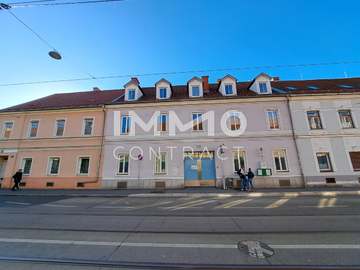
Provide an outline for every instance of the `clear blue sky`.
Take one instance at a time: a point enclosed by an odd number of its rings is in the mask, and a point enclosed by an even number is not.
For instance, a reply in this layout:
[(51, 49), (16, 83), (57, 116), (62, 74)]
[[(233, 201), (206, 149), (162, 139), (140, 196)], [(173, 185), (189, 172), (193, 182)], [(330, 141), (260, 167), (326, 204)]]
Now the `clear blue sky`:
[[(250, 66), (360, 60), (360, 1), (315, 0), (159, 0), (129, 0), (116, 3), (53, 7), (16, 8), (12, 11), (39, 32), (63, 54), (63, 61), (52, 60), (47, 55), (48, 48), (37, 39), (5, 11), (0, 12), (1, 35), (0, 40), (0, 83), (6, 83), (86, 77), (86, 72), (98, 76), (113, 74), (128, 74), (192, 70)], [(96, 86), (105, 89), (121, 88), (128, 78), (22, 86), (1, 87), (0, 108), (6, 107), (58, 92), (84, 91)], [(211, 81), (215, 81), (226, 73), (231, 73), (241, 80), (250, 80), (259, 72), (266, 72), (273, 76), (279, 76), (283, 79), (298, 79), (343, 77), (345, 71), (350, 77), (360, 76), (360, 64), (321, 67), (276, 69), (218, 72), (209, 73)], [(204, 74), (179, 74), (165, 77), (174, 84), (184, 84), (191, 76)], [(160, 76), (140, 77), (141, 85), (150, 87)]]

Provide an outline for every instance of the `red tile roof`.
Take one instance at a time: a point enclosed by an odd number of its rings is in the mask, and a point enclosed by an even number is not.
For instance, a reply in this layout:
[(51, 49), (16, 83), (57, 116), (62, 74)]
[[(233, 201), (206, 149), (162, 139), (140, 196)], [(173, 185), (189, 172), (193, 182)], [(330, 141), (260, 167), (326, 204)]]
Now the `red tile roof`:
[[(1, 110), (0, 112), (29, 111), (34, 110), (44, 110), (72, 108), (97, 107), (107, 104), (120, 104), (129, 102), (124, 100), (124, 90), (105, 90), (103, 91), (96, 91), (56, 94)], [(347, 78), (343, 79), (298, 80), (286, 81), (272, 81), (273, 94), (264, 96), (271, 96), (291, 94), (311, 94), (334, 93), (351, 93), (356, 92), (360, 93), (360, 78)], [(230, 98), (237, 98), (261, 96), (249, 89), (252, 82), (238, 82), (237, 87), (238, 96), (232, 97), (223, 97), (218, 91), (218, 84), (209, 84), (209, 91), (205, 92), (203, 99)], [(131, 103), (142, 102), (164, 102), (164, 100), (156, 100), (156, 94), (155, 87), (145, 87), (141, 88), (144, 95), (137, 101), (130, 101)], [(172, 86), (172, 98), (167, 101), (178, 100), (189, 100), (187, 85)]]

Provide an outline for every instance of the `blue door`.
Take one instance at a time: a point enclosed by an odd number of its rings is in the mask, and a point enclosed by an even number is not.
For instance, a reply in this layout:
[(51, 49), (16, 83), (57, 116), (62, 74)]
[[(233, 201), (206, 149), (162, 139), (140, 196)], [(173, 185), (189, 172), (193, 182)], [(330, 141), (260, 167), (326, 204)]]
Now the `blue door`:
[(215, 165), (215, 161), (213, 153), (206, 155), (200, 153), (194, 152), (196, 153), (186, 153), (184, 160), (184, 174), (185, 186), (214, 186), (216, 177)]
[(216, 176), (215, 169), (215, 159), (213, 158), (204, 158), (206, 159), (202, 159), (202, 175), (201, 179), (204, 180), (215, 180)]

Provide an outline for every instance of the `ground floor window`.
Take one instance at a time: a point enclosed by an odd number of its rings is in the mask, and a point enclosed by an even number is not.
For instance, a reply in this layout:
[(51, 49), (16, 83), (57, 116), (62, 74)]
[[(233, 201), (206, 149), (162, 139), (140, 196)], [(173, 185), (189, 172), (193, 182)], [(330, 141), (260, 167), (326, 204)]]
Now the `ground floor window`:
[(118, 174), (123, 175), (127, 175), (129, 171), (129, 154), (120, 154), (119, 157), (119, 163), (118, 170)]
[(166, 153), (164, 152), (162, 152), (158, 154), (155, 154), (155, 169), (154, 173), (157, 174), (165, 174), (166, 172)]
[(233, 153), (233, 158), (234, 172), (236, 172), (241, 168), (243, 170), (245, 170), (245, 166), (246, 152), (243, 150), (238, 150), (234, 152)]
[(87, 175), (89, 172), (90, 162), (90, 158), (88, 157), (80, 157), (79, 160), (78, 174), (83, 175)]
[(330, 154), (327, 152), (318, 152), (317, 154), (316, 152), (317, 160), (320, 172), (328, 172), (333, 171), (332, 165), (331, 163)]
[(286, 154), (286, 150), (284, 149), (281, 149), (273, 151), (273, 155), (275, 167), (276, 172), (277, 171), (288, 171), (288, 167)]
[(22, 166), (23, 174), (26, 175), (30, 175), (31, 171), (32, 163), (32, 158), (24, 158), (22, 162)]
[(60, 158), (58, 157), (50, 157), (49, 160), (48, 171), (48, 175), (57, 175), (59, 174), (60, 166)]
[(354, 152), (349, 152), (350, 157), (352, 164), (354, 172), (355, 171), (360, 171), (360, 151), (352, 151)]

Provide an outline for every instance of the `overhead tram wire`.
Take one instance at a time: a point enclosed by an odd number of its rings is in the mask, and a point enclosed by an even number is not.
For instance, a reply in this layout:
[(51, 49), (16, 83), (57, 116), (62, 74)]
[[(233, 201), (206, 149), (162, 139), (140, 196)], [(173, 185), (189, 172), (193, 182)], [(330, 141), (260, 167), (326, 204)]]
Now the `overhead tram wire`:
[(132, 76), (141, 77), (157, 76), (172, 75), (184, 74), (195, 73), (205, 73), (219, 72), (230, 71), (253, 70), (257, 70), (287, 68), (307, 67), (328, 66), (336, 65), (353, 64), (360, 64), (360, 60), (356, 60), (352, 61), (345, 61), (331, 62), (319, 63), (297, 64), (269, 65), (259, 66), (236, 67), (228, 68), (207, 69), (197, 70), (178, 71), (164, 72), (132, 74), (109, 75), (101, 76), (95, 76), (88, 74), (90, 77), (75, 78), (65, 79), (49, 80), (39, 81), (21, 82), (7, 83), (0, 84), (0, 87), (11, 86), (31, 85), (42, 84), (59, 83), (81, 81), (102, 80), (134, 77)]
[(11, 6), (12, 8), (29, 7), (51, 6), (75, 5), (82, 4), (92, 4), (103, 3), (118, 2), (122, 2), (127, 0), (95, 0), (75, 1), (68, 1), (48, 0), (34, 0), (36, 1), (20, 2), (8, 3), (7, 5)]

